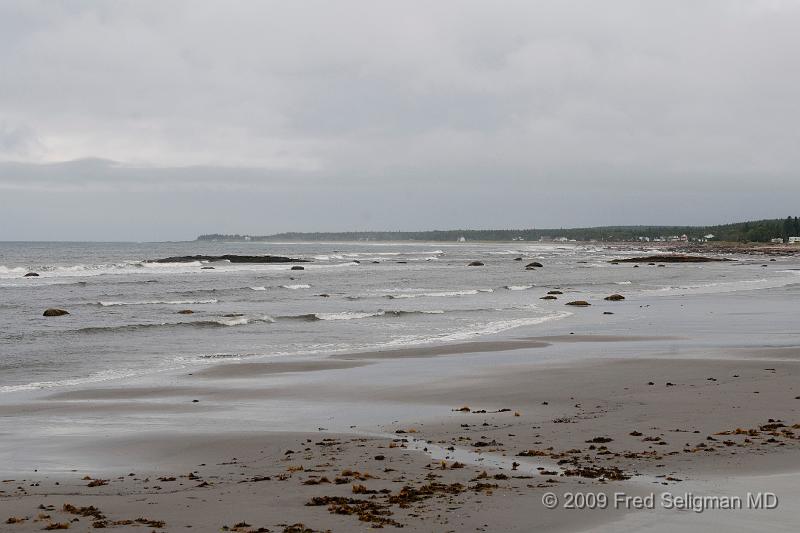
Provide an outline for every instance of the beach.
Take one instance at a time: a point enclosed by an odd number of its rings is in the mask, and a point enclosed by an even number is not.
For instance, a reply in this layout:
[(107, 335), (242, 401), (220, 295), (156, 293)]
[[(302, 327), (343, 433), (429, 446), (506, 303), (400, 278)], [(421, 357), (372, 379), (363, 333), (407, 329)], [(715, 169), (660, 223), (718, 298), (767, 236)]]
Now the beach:
[[(552, 272), (553, 255), (544, 268), (549, 276), (575, 277), (573, 283), (548, 283), (539, 274), (526, 289), (502, 293), (535, 301), (558, 287), (558, 300), (538, 302), (531, 316), (502, 316), (520, 325), (497, 331), (469, 322), (469, 336), (445, 332), (434, 342), (399, 343), (387, 338), (375, 346), (266, 357), (212, 358), (154, 372), (100, 380), (91, 376), (56, 385), (10, 384), (0, 400), (0, 472), (0, 520), (4, 531), (33, 531), (64, 526), (72, 530), (145, 528), (160, 531), (360, 531), (378, 527), (416, 531), (711, 531), (723, 524), (727, 531), (793, 531), (797, 518), (800, 445), (800, 352), (794, 315), (799, 284), (778, 282), (791, 276), (797, 259), (785, 257), (766, 274), (759, 259), (733, 257), (737, 264), (712, 266), (712, 276), (700, 284), (696, 266), (604, 266), (618, 251), (587, 252), (568, 249), (557, 261), (576, 270)], [(438, 294), (492, 287), (495, 292), (404, 298), (400, 301), (454, 301), (463, 312), (465, 299), (495, 298), (503, 279), (518, 275), (513, 253), (487, 264), (498, 269), (481, 277), (391, 294)], [(620, 283), (643, 269), (656, 279), (671, 275), (667, 288)], [(771, 493), (778, 500), (774, 508), (748, 508), (748, 494)], [(367, 329), (392, 329), (395, 319), (375, 316), (322, 324), (374, 321)], [(696, 509), (700, 505), (738, 497), (745, 501), (743, 509)], [(442, 268), (446, 252), (436, 266), (447, 277), (468, 269), (460, 256)], [(597, 271), (614, 277), (604, 285), (583, 267), (591, 255)], [(433, 273), (412, 274), (401, 265), (397, 275), (412, 284)], [(319, 278), (304, 277), (312, 292), (325, 291)], [(585, 298), (592, 306), (571, 308), (563, 303)], [(624, 301), (605, 301), (614, 285)], [(666, 504), (685, 496), (690, 508)], [(339, 291), (344, 300), (364, 288)], [(123, 294), (118, 301), (150, 300)], [(439, 321), (439, 313), (413, 317)], [(499, 320), (487, 310), (487, 325)], [(375, 312), (361, 302), (358, 312)]]

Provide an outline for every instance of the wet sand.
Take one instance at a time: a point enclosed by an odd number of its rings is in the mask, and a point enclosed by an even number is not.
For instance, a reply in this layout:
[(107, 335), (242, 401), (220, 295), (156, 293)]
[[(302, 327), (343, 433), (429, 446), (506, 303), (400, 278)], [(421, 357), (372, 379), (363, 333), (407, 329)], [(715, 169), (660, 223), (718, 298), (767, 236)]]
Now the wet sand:
[[(4, 421), (22, 423), (30, 416), (121, 417), (116, 422), (133, 426), (128, 433), (114, 426), (88, 435), (79, 430), (56, 439), (28, 442), (18, 457), (47, 457), (62, 467), (19, 470), (7, 462), (0, 490), (0, 517), (7, 531), (38, 531), (51, 524), (69, 524), (73, 530), (90, 530), (93, 523), (124, 531), (133, 527), (159, 531), (220, 531), (358, 531), (380, 526), (415, 531), (575, 531), (602, 528), (630, 531), (645, 529), (711, 530), (714, 520), (676, 511), (612, 508), (591, 510), (545, 509), (541, 496), (552, 491), (563, 501), (567, 492), (639, 495), (662, 492), (715, 494), (770, 489), (784, 500), (777, 510), (714, 515), (732, 532), (755, 523), (773, 531), (794, 527), (800, 453), (800, 347), (738, 347), (730, 357), (706, 357), (690, 345), (679, 358), (662, 356), (676, 337), (646, 337), (559, 335), (497, 342), (462, 343), (442, 348), (341, 355), (317, 361), (224, 364), (178, 376), (169, 386), (89, 388), (39, 396), (3, 408)], [(601, 345), (621, 352), (633, 348), (642, 356), (553, 362), (541, 356), (568, 353), (577, 348), (599, 353)], [(246, 421), (280, 409), (291, 419), (283, 427), (324, 424), (307, 431), (282, 431)], [(169, 414), (170, 427), (157, 424), (158, 412)], [(235, 415), (244, 422), (227, 426), (225, 420)], [(407, 366), (408, 357), (416, 357), (413, 370)]]

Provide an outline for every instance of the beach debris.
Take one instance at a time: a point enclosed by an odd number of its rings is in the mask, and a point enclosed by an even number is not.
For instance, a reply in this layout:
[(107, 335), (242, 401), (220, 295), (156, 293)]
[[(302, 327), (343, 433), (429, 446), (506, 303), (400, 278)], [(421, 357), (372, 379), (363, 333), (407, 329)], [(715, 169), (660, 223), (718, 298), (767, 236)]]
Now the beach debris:
[(580, 466), (576, 468), (564, 470), (562, 475), (569, 477), (576, 476), (593, 479), (598, 478), (617, 481), (630, 479), (630, 475), (625, 474), (622, 470), (617, 467), (587, 466)]
[(580, 307), (586, 306), (590, 306), (591, 304), (585, 301), (581, 300), (576, 300), (578, 301), (572, 301), (565, 304), (565, 305), (574, 306), (582, 306)]
[(5, 522), (5, 524), (19, 524), (24, 522), (28, 520), (28, 518), (26, 517), (20, 517), (10, 516)]
[(92, 479), (87, 485), (87, 487), (95, 487), (108, 485), (109, 481), (110, 480), (104, 479)]
[(48, 317), (53, 317), (67, 315), (71, 314), (67, 311), (62, 309), (54, 308), (48, 308), (43, 312), (43, 316)]
[(625, 297), (619, 294), (612, 294), (612, 295), (605, 297), (604, 300), (609, 301), (620, 301), (625, 300)]
[(595, 437), (589, 440), (585, 441), (587, 443), (605, 443), (613, 441), (614, 439), (608, 437), (604, 437), (603, 436), (599, 437)]
[(464, 406), (462, 407), (457, 409), (453, 409), (453, 411), (458, 412), (470, 412), (471, 410), (468, 406)]
[(68, 503), (64, 503), (62, 507), (63, 512), (75, 515), (86, 517), (91, 517), (97, 520), (103, 520), (105, 517), (99, 509), (93, 506), (81, 507), (77, 507), (73, 505)]

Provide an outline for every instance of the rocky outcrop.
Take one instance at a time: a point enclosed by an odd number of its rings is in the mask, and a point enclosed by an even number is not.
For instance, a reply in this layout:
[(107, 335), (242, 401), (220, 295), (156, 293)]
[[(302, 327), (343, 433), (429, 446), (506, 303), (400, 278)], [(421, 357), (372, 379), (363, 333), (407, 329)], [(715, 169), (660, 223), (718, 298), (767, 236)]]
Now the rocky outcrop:
[(67, 315), (69, 314), (69, 312), (65, 310), (54, 308), (49, 308), (44, 311), (43, 316), (48, 317), (53, 317)]
[(612, 294), (612, 295), (605, 297), (604, 300), (609, 301), (620, 301), (625, 300), (625, 297), (619, 294)]
[(730, 261), (732, 260), (727, 258), (711, 257), (698, 256), (675, 254), (670, 255), (658, 255), (642, 257), (635, 257), (610, 260), (611, 263), (653, 263), (657, 262), (662, 263), (692, 263), (715, 262), (721, 262)]
[(268, 255), (260, 256), (236, 255), (227, 254), (219, 256), (196, 255), (192, 256), (182, 256), (170, 257), (148, 261), (152, 263), (176, 263), (202, 261), (212, 262), (227, 261), (231, 263), (294, 263), (309, 262), (308, 260), (279, 256), (272, 256)]
[(484, 263), (480, 261), (472, 261), (466, 266), (484, 266)]
[(590, 306), (591, 304), (585, 301), (580, 300), (578, 301), (572, 301), (565, 304), (565, 305), (574, 306), (578, 306), (582, 307), (586, 306)]
[(28, 272), (22, 277), (37, 277), (41, 276), (37, 273), (35, 272)]

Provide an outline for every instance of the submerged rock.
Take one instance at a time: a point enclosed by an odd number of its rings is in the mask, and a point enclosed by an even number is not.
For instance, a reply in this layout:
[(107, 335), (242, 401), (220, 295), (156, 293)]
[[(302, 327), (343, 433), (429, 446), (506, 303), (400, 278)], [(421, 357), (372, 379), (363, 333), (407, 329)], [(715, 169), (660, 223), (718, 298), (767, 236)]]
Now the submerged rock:
[(484, 266), (484, 263), (480, 261), (472, 261), (466, 266)]
[(563, 293), (562, 291), (558, 290), (552, 290), (547, 292), (548, 295), (562, 295)]
[(170, 257), (148, 261), (152, 263), (174, 263), (202, 261), (210, 262), (225, 261), (232, 263), (288, 263), (309, 262), (308, 260), (278, 256), (269, 256), (271, 255), (258, 256), (236, 255), (227, 254), (219, 256), (196, 255), (192, 256), (180, 256)]
[(591, 304), (585, 301), (580, 300), (578, 301), (572, 301), (565, 304), (565, 305), (576, 306), (590, 306)]
[(211, 266), (204, 266), (200, 268), (203, 270), (208, 270), (215, 269), (215, 267)]
[(543, 266), (544, 265), (539, 262), (534, 261), (526, 265), (526, 269), (538, 268), (542, 268)]
[(612, 294), (612, 295), (605, 297), (604, 300), (609, 301), (618, 301), (625, 300), (625, 297), (619, 294)]
[(546, 300), (555, 300), (558, 298), (555, 296), (551, 295), (547, 295), (542, 297), (539, 299)]
[(28, 272), (22, 277), (37, 277), (41, 276), (37, 273), (35, 272)]
[(54, 308), (49, 308), (44, 311), (43, 316), (47, 317), (51, 317), (67, 315), (69, 314), (69, 312), (65, 310)]
[(179, 314), (187, 315), (189, 314), (193, 314), (194, 312), (193, 310), (189, 309), (185, 309), (177, 312)]
[(304, 268), (303, 266), (295, 265), (291, 267), (291, 270), (304, 270)]

